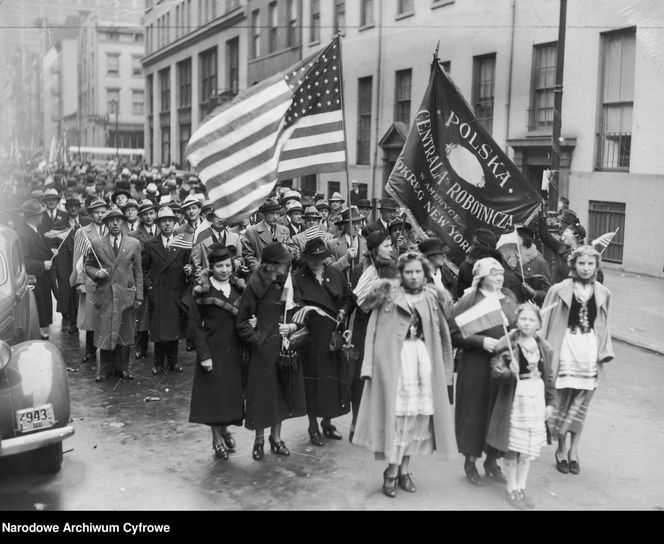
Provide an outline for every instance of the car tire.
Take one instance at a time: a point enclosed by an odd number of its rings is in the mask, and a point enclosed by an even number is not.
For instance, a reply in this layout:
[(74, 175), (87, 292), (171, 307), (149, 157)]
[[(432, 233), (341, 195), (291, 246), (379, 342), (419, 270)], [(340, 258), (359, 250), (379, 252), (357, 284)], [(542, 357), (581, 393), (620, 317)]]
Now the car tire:
[(62, 464), (63, 456), (62, 442), (46, 446), (36, 451), (36, 459), (38, 467), (41, 472), (53, 474), (59, 472)]

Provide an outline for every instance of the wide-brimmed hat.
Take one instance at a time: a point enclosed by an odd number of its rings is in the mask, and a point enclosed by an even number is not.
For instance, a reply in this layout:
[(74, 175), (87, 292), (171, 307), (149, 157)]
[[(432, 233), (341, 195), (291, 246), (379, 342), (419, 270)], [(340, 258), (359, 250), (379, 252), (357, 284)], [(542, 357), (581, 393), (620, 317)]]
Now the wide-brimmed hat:
[(113, 207), (104, 215), (103, 219), (103, 223), (105, 224), (112, 219), (119, 218), (126, 222), (127, 218), (118, 208), (114, 207)]
[(43, 194), (42, 200), (54, 199), (59, 200), (60, 196), (58, 192), (55, 188), (50, 188), (45, 190)]
[(29, 200), (22, 203), (21, 210), (25, 218), (26, 217), (31, 217), (39, 215), (43, 212), (43, 208), (41, 204), (34, 200)]
[[(394, 228), (399, 227), (399, 228), (403, 226), (404, 222), (403, 218), (397, 216), (391, 220), (388, 226), (388, 230), (392, 230)], [(412, 225), (407, 221), (405, 221), (405, 226), (412, 228)]]
[(233, 255), (228, 247), (224, 246), (211, 250), (207, 258), (209, 266), (217, 262), (221, 262), (230, 259), (232, 259)]
[(202, 207), (202, 202), (194, 195), (190, 195), (186, 197), (184, 201), (182, 201), (180, 205), (182, 210), (190, 206), (195, 205)]
[(177, 218), (173, 210), (168, 206), (163, 206), (159, 211), (155, 220), (157, 223), (164, 219), (171, 219), (177, 222)]
[(290, 213), (296, 211), (303, 212), (304, 210), (301, 203), (298, 201), (292, 201), (287, 204), (286, 209), (286, 213)]
[(182, 211), (181, 206), (179, 202), (175, 200), (172, 200), (165, 205), (174, 211), (172, 212), (178, 213), (182, 213)]
[(156, 196), (159, 194), (159, 190), (156, 184), (151, 182), (150, 184), (149, 182), (146, 188), (146, 194)]
[(371, 209), (372, 207), (371, 202), (367, 199), (359, 199), (357, 202), (357, 206), (358, 208), (362, 208)]
[(150, 200), (149, 199), (145, 199), (140, 202), (139, 207), (139, 214), (141, 214), (148, 211), (152, 209), (156, 209), (156, 205)]
[(398, 209), (398, 207), (396, 203), (393, 199), (389, 198), (385, 198), (380, 201), (380, 209), (383, 210), (394, 210)]
[(304, 211), (304, 216), (302, 216), (306, 219), (312, 219), (316, 218), (320, 219), (321, 217), (319, 212), (316, 207), (312, 206), (308, 206)]
[(325, 209), (330, 210), (330, 207), (328, 201), (324, 199), (321, 199), (316, 202), (315, 206), (318, 210)]
[(81, 207), (81, 203), (80, 199), (76, 196), (72, 194), (72, 195), (67, 196), (67, 197), (65, 201), (65, 206), (66, 208), (74, 206), (78, 206)]
[(305, 246), (302, 252), (302, 256), (307, 257), (327, 258), (331, 256), (331, 252), (328, 250), (323, 241), (321, 237), (317, 237), (307, 241)]
[(436, 238), (427, 238), (418, 244), (418, 248), (421, 253), (428, 257), (435, 255), (443, 255), (445, 252), (445, 245), (440, 239)]
[(367, 238), (367, 247), (369, 251), (373, 250), (382, 244), (389, 236), (386, 230), (377, 230), (372, 232)]
[(123, 213), (127, 208), (132, 207), (136, 208), (137, 210), (141, 210), (140, 209), (139, 203), (134, 199), (130, 197), (122, 208)]
[(130, 186), (128, 181), (121, 180), (116, 182), (112, 198), (114, 202), (118, 196), (123, 194), (129, 198), (131, 197)]
[(40, 200), (42, 199), (44, 194), (42, 190), (38, 189), (31, 191), (30, 198), (34, 200)]
[(345, 200), (339, 192), (334, 192), (332, 196), (329, 198), (329, 202), (337, 201), (344, 202), (345, 202)]
[(97, 208), (103, 207), (108, 208), (109, 206), (107, 202), (103, 199), (100, 197), (95, 197), (87, 206), (87, 211), (89, 212)]
[(291, 199), (295, 199), (299, 201), (301, 201), (302, 197), (301, 195), (302, 194), (297, 191), (290, 189), (283, 194), (281, 198), (283, 203), (284, 201)]
[(267, 199), (260, 207), (258, 211), (262, 213), (277, 211), (281, 209), (281, 207), (278, 202), (274, 199)]
[(292, 257), (286, 247), (281, 242), (275, 242), (268, 245), (263, 249), (261, 256), (261, 261), (264, 263), (274, 263), (279, 264), (291, 262)]
[(341, 211), (339, 215), (339, 219), (338, 223), (342, 224), (348, 222), (359, 222), (364, 220), (364, 217), (360, 214), (358, 209), (354, 206), (350, 207), (352, 208), (347, 208)]

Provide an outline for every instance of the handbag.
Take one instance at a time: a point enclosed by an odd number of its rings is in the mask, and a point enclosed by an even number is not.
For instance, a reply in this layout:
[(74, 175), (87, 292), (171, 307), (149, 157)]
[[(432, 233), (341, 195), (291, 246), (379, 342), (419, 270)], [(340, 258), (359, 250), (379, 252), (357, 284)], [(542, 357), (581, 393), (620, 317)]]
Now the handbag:
[(300, 356), (292, 347), (289, 343), (283, 343), (276, 364), (278, 378), (282, 388), (290, 412), (293, 412), (293, 405), (296, 394), (296, 381), (301, 371)]
[(328, 348), (330, 352), (336, 352), (341, 350), (344, 345), (344, 339), (342, 334), (337, 326), (334, 330), (331, 335)]

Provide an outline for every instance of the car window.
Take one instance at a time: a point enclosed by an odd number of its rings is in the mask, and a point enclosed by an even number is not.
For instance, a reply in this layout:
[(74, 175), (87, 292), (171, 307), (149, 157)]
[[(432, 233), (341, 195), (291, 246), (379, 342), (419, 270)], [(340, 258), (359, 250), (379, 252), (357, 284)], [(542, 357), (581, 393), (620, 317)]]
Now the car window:
[(6, 257), (3, 252), (0, 256), (0, 286), (4, 286), (8, 281), (8, 270)]
[(19, 278), (23, 272), (23, 257), (20, 245), (15, 240), (11, 246), (11, 262), (13, 265), (13, 273), (15, 278)]

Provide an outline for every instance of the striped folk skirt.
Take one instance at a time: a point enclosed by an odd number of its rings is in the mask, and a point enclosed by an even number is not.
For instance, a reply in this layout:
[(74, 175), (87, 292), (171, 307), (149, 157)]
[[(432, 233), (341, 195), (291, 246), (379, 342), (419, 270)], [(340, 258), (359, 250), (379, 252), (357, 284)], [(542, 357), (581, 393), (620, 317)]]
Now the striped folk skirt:
[(594, 394), (594, 390), (566, 389), (558, 389), (556, 392), (556, 406), (549, 422), (549, 428), (553, 437), (563, 437), (567, 432), (578, 433), (582, 431), (589, 404)]
[(531, 458), (535, 458), (539, 456), (542, 447), (546, 444), (545, 409), (544, 383), (542, 379), (534, 377), (517, 381), (510, 419), (509, 450), (523, 454)]

